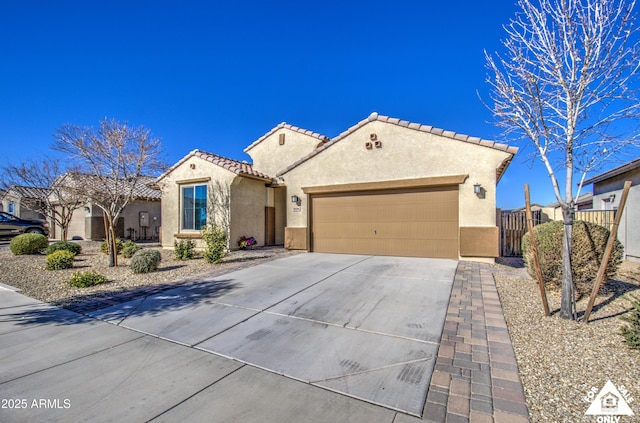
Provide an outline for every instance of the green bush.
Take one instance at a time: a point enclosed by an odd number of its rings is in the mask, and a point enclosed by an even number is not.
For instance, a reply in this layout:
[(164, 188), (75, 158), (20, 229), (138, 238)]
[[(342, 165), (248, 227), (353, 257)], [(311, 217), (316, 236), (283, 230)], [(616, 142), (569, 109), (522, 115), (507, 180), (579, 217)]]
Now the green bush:
[[(609, 230), (599, 225), (581, 221), (575, 221), (573, 225), (572, 240), (572, 253), (571, 257), (573, 278), (576, 293), (578, 297), (590, 294), (608, 241)], [(562, 277), (562, 245), (564, 226), (563, 221), (554, 221), (535, 226), (534, 231), (543, 281), (546, 287), (561, 289)], [(605, 281), (614, 277), (623, 257), (623, 245), (616, 239), (609, 261), (605, 277)], [(528, 232), (522, 240), (523, 259), (530, 275), (535, 279), (535, 271)]]
[(128, 239), (123, 245), (122, 249), (122, 253), (123, 257), (127, 258), (131, 258), (138, 251), (142, 249), (143, 248), (139, 246), (134, 242)]
[(629, 325), (623, 325), (620, 329), (620, 334), (625, 337), (627, 345), (631, 348), (636, 349), (640, 349), (640, 298), (631, 294), (625, 298), (631, 303), (632, 307), (629, 315), (621, 317), (621, 319), (626, 321)]
[[(123, 242), (120, 238), (116, 238), (116, 255), (120, 255), (124, 246)], [(107, 255), (109, 254), (108, 243), (106, 239), (102, 242), (102, 243), (100, 247), (100, 251), (105, 254)]]
[(85, 272), (78, 272), (74, 273), (68, 281), (65, 281), (70, 285), (76, 287), (88, 287), (109, 281), (106, 277), (92, 270)]
[(194, 252), (195, 244), (193, 240), (183, 240), (179, 241), (174, 241), (174, 250), (175, 258), (179, 260), (190, 260), (194, 258)]
[(227, 254), (227, 232), (215, 224), (211, 224), (202, 228), (202, 236), (206, 244), (205, 250), (203, 254), (205, 260), (209, 263), (219, 263)]
[(77, 255), (81, 253), (82, 249), (80, 245), (76, 243), (64, 241), (59, 241), (53, 243), (49, 245), (45, 251), (46, 254), (49, 255), (56, 251), (62, 250), (71, 252), (72, 254)]
[(10, 250), (15, 255), (22, 255), (39, 254), (47, 248), (49, 244), (47, 237), (41, 234), (28, 233), (19, 235), (13, 238), (10, 243)]
[(59, 270), (68, 269), (73, 267), (74, 257), (75, 256), (72, 252), (65, 250), (59, 250), (47, 255), (46, 260), (46, 270)]
[(131, 260), (130, 267), (133, 273), (148, 273), (156, 270), (161, 260), (161, 255), (159, 251), (154, 249), (141, 249), (134, 254)]

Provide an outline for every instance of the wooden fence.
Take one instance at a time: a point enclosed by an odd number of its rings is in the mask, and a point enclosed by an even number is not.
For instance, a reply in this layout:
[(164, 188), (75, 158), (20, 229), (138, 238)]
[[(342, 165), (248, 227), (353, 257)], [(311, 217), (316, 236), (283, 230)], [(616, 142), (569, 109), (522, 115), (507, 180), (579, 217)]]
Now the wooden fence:
[(611, 231), (614, 222), (615, 216), (615, 210), (585, 210), (583, 211), (576, 211), (574, 216), (574, 220), (579, 221), (577, 220), (584, 221), (594, 223), (605, 227)]
[[(526, 215), (525, 211), (502, 211), (498, 222), (500, 230), (500, 250), (501, 256), (522, 256), (521, 244), (522, 238), (527, 231)], [(541, 210), (534, 210), (532, 214), (534, 226), (541, 223), (541, 218), (542, 214)]]
[[(500, 231), (500, 254), (505, 257), (522, 256), (521, 244), (522, 238), (528, 231), (525, 211), (503, 211), (499, 213), (498, 224)], [(603, 226), (611, 231), (615, 216), (615, 211), (611, 210), (583, 210), (585, 211), (575, 211), (574, 220), (586, 221)], [(532, 211), (534, 226), (540, 224), (542, 215), (540, 210)]]

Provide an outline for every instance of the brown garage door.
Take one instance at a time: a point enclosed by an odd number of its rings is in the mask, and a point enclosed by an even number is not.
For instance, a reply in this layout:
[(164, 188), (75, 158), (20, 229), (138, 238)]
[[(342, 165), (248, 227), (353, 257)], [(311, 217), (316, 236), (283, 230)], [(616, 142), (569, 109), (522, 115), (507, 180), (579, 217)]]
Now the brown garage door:
[(405, 256), (444, 258), (458, 258), (458, 190), (456, 186), (414, 190), (391, 190), (383, 191), (312, 195), (311, 200), (311, 251), (321, 252)]

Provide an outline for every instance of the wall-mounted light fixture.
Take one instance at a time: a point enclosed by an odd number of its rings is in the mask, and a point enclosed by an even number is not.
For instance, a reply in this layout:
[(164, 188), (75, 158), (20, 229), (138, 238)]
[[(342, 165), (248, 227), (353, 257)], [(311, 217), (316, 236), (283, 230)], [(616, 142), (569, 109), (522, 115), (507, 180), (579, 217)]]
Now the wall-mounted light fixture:
[(613, 202), (615, 199), (615, 194), (611, 194), (606, 201)]
[(475, 185), (474, 183), (474, 193), (477, 195), (482, 193), (482, 188), (480, 184), (476, 183)]
[(294, 195), (293, 195), (291, 197), (291, 202), (293, 203), (297, 203), (301, 200), (300, 199), (298, 196)]

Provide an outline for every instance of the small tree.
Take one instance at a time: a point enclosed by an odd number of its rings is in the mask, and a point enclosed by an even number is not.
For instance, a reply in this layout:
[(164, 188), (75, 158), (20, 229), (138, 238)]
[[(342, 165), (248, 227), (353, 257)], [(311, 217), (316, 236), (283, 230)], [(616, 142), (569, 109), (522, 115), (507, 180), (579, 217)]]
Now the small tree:
[[(570, 263), (575, 201), (587, 173), (596, 170), (622, 152), (629, 153), (631, 148), (638, 146), (638, 130), (639, 104), (634, 84), (638, 75), (640, 52), (632, 11), (635, 2), (604, 0), (539, 0), (539, 6), (534, 5), (532, 0), (518, 0), (520, 11), (505, 29), (507, 33), (504, 56), (486, 54), (494, 116), (506, 135), (515, 136), (531, 149), (532, 159), (540, 159), (549, 174), (554, 193), (562, 209), (564, 224), (562, 297), (560, 315), (566, 318), (575, 318), (575, 303)], [(575, 173), (581, 174), (576, 197), (573, 193)], [(560, 171), (564, 172), (564, 193), (560, 187)]]
[(151, 137), (150, 132), (142, 127), (131, 127), (125, 123), (105, 119), (101, 121), (98, 129), (67, 124), (57, 130), (53, 147), (57, 151), (68, 154), (70, 160), (77, 161), (82, 172), (74, 175), (76, 186), (81, 187), (93, 204), (102, 209), (106, 222), (109, 251), (109, 266), (117, 265), (114, 243), (116, 238), (115, 229), (115, 222), (124, 209), (149, 179), (146, 175), (161, 172), (166, 167), (161, 157), (161, 143), (159, 138)]
[(31, 160), (18, 164), (10, 164), (3, 167), (3, 188), (8, 189), (12, 187), (24, 187), (32, 191), (42, 193), (35, 197), (23, 196), (21, 203), (45, 216), (55, 222), (61, 229), (61, 240), (67, 240), (68, 228), (75, 210), (83, 206), (86, 201), (86, 196), (81, 190), (77, 190), (67, 184), (65, 180), (65, 173), (71, 169), (64, 165), (60, 158), (45, 158), (41, 160)]

